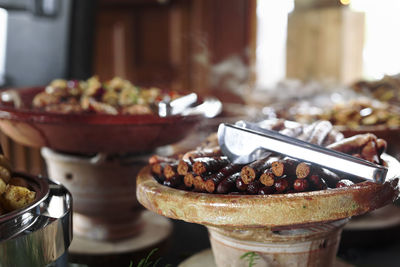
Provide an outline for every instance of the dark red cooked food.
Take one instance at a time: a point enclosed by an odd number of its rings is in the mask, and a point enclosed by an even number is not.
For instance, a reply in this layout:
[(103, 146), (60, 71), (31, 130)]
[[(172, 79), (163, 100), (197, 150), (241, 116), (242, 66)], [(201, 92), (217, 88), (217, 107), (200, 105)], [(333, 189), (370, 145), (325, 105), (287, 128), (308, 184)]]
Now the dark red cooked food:
[(221, 194), (225, 194), (230, 192), (235, 191), (236, 187), (236, 180), (240, 178), (240, 172), (237, 172), (227, 177), (223, 180), (219, 184), (217, 188), (217, 193)]
[(340, 180), (336, 185), (336, 188), (347, 187), (355, 184), (351, 181), (346, 179), (344, 179)]
[(331, 171), (324, 168), (320, 168), (318, 172), (318, 176), (326, 182), (327, 186), (331, 188), (335, 188), (337, 183), (339, 182), (340, 178), (337, 174)]
[(274, 189), (275, 187), (276, 192), (281, 193), (282, 193), (288, 190), (290, 185), (288, 179), (286, 177), (282, 177), (278, 179), (277, 179), (274, 184)]
[(192, 172), (187, 173), (184, 177), (184, 183), (187, 188), (192, 188), (192, 187), (194, 184), (194, 180), (195, 174)]
[(308, 190), (309, 188), (309, 183), (307, 179), (299, 179), (299, 178), (295, 180), (293, 184), (293, 189), (297, 192), (303, 192)]
[(298, 163), (298, 161), (294, 159), (286, 157), (285, 159), (272, 162), (271, 169), (275, 176), (280, 177), (284, 175), (286, 175), (290, 176), (295, 175), (296, 171), (296, 167)]
[(310, 163), (304, 162), (302, 162), (298, 164), (296, 168), (296, 177), (300, 179), (303, 179), (307, 177), (311, 174), (312, 168)]
[[(213, 147), (209, 151), (201, 150), (191, 151), (182, 156), (181, 160), (152, 156), (151, 172), (158, 182), (172, 187), (197, 192), (208, 193), (253, 195), (257, 194), (262, 195), (305, 192), (340, 187), (346, 187), (365, 180), (361, 178), (337, 171), (324, 168), (314, 164), (287, 157), (278, 156), (271, 153), (247, 165), (240, 165), (230, 162), (226, 156), (220, 156), (221, 149)], [(365, 134), (350, 138), (331, 144), (329, 148), (362, 158), (376, 163), (385, 164), (379, 155), (386, 149), (386, 142), (371, 134)], [(196, 157), (210, 152), (211, 157)], [(314, 136), (317, 140), (320, 136)], [(321, 143), (324, 138), (320, 138)]]
[(201, 175), (207, 173), (212, 173), (217, 171), (226, 166), (226, 165), (230, 163), (227, 157), (222, 157), (214, 158), (208, 157), (206, 158), (198, 158), (193, 165), (193, 170), (196, 174)]
[(263, 186), (265, 187), (261, 187), (258, 192), (259, 195), (267, 195), (275, 193), (274, 187), (270, 186)]
[(167, 180), (176, 175), (178, 175), (177, 168), (178, 164), (176, 163), (172, 163), (174, 164), (166, 164), (164, 168), (163, 173), (166, 179)]
[(243, 166), (242, 164), (238, 164), (230, 163), (221, 169), (216, 173), (212, 174), (209, 176), (204, 178), (205, 182), (205, 188), (207, 192), (212, 193), (216, 191), (217, 187), (226, 177), (238, 172), (242, 167)]
[(182, 175), (186, 175), (188, 172), (192, 171), (192, 163), (188, 160), (179, 160), (178, 166), (177, 169), (178, 174)]
[(237, 179), (236, 180), (236, 187), (238, 191), (242, 191), (242, 192), (247, 190), (248, 184), (244, 183), (241, 177)]
[(248, 184), (258, 178), (264, 170), (271, 167), (271, 163), (277, 158), (271, 158), (269, 154), (268, 156), (261, 159), (253, 162), (248, 165), (244, 166), (241, 171), (241, 177), (244, 183)]
[(194, 184), (194, 190), (197, 192), (203, 192), (207, 191), (205, 189), (205, 182), (203, 178), (199, 175), (198, 175), (194, 177), (193, 186)]
[(319, 175), (313, 174), (308, 178), (310, 183), (310, 188), (314, 190), (322, 190), (327, 189), (327, 185), (324, 180), (319, 177)]
[(254, 195), (258, 193), (259, 189), (263, 187), (263, 186), (259, 180), (255, 180), (249, 183), (251, 184), (248, 184), (247, 191), (248, 194), (250, 194)]
[(171, 177), (167, 180), (164, 181), (163, 184), (170, 187), (176, 188), (180, 187), (183, 183), (183, 177), (180, 175), (177, 174)]
[(262, 184), (269, 187), (273, 186), (275, 182), (275, 176), (272, 171), (271, 169), (267, 169), (261, 174), (259, 179)]

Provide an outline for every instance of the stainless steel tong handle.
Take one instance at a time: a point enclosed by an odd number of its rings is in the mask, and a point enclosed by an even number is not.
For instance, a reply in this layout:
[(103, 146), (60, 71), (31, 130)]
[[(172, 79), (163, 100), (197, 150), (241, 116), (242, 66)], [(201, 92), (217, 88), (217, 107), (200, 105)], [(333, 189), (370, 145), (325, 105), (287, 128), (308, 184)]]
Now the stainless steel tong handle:
[(255, 159), (255, 152), (264, 149), (320, 165), (329, 169), (346, 173), (360, 177), (376, 183), (384, 183), (388, 169), (384, 167), (359, 158), (354, 157), (344, 153), (332, 150), (316, 145), (308, 143), (298, 139), (283, 135), (277, 132), (258, 127), (257, 125), (245, 122), (240, 126), (229, 124), (220, 124), (218, 131), (218, 140), (222, 151), (231, 161), (239, 163), (248, 163)]
[(174, 115), (181, 113), (186, 109), (192, 105), (196, 103), (198, 98), (196, 93), (190, 93), (190, 94), (180, 97), (170, 101), (169, 100), (165, 100), (161, 101), (158, 105), (158, 110), (159, 116), (163, 117), (167, 116)]

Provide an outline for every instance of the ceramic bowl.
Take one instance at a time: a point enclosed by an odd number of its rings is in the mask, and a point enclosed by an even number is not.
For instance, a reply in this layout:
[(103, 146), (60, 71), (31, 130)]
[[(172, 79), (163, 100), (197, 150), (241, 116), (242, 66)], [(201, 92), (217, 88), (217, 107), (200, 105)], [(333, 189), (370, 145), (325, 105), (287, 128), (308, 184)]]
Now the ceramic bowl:
[(58, 151), (74, 153), (94, 153), (98, 152), (111, 153), (123, 153), (130, 152), (135, 153), (148, 152), (158, 147), (176, 142), (189, 134), (196, 124), (205, 118), (200, 114), (183, 116), (177, 115), (162, 117), (155, 115), (119, 115), (97, 114), (61, 114), (35, 110), (31, 108), (32, 100), (36, 94), (44, 90), (44, 87), (32, 87), (15, 89), (21, 100), (18, 108), (9, 102), (0, 101), (0, 128), (4, 133), (17, 142), (32, 147), (48, 147)]
[(139, 174), (137, 180), (137, 200), (148, 209), (165, 216), (190, 222), (206, 225), (209, 231), (210, 240), (217, 266), (229, 266), (240, 267), (249, 266), (249, 262), (257, 260), (256, 266), (332, 266), (335, 258), (343, 226), (350, 217), (366, 213), (390, 203), (396, 199), (399, 193), (398, 182), (400, 175), (400, 163), (391, 156), (382, 155), (389, 165), (389, 170), (386, 182), (382, 184), (367, 182), (358, 183), (348, 187), (300, 193), (265, 195), (226, 195), (199, 193), (175, 189), (161, 185), (152, 177), (149, 166), (145, 167)]

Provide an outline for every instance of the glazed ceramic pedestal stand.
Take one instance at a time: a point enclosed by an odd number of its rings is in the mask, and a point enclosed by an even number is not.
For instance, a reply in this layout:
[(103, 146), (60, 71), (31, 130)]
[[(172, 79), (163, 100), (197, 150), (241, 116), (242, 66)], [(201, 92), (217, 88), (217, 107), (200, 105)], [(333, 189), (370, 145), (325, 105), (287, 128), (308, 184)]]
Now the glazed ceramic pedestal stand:
[(206, 225), (209, 231), (213, 253), (217, 266), (249, 266), (249, 261), (257, 262), (255, 266), (332, 266), (336, 254), (342, 228), (351, 216), (362, 214), (383, 206), (393, 201), (399, 193), (397, 186), (400, 167), (398, 162), (392, 157), (384, 156), (389, 163), (389, 175), (386, 183), (382, 185), (369, 182), (365, 182), (344, 188), (291, 194), (271, 195), (225, 195), (198, 193), (179, 190), (163, 186), (157, 183), (150, 173), (149, 167), (144, 168), (138, 175), (137, 184), (137, 197), (140, 203), (148, 209), (165, 216), (172, 218)]
[[(178, 267), (201, 267), (205, 266), (210, 267), (217, 267), (215, 261), (213, 253), (211, 249), (206, 249), (195, 254), (179, 264)], [(354, 267), (354, 265), (348, 264), (337, 258), (336, 258), (333, 264), (333, 266), (338, 267)]]
[(100, 153), (94, 156), (87, 156), (68, 154), (57, 152), (48, 148), (42, 148), (41, 152), (46, 162), (48, 175), (61, 183), (71, 191), (74, 203), (73, 223), (74, 239), (69, 250), (71, 254), (84, 257), (117, 254), (139, 251), (153, 246), (162, 242), (169, 237), (172, 230), (172, 225), (168, 219), (146, 211), (139, 204), (135, 196), (136, 184), (136, 176), (140, 169), (147, 164), (149, 154), (133, 156), (114, 156)]

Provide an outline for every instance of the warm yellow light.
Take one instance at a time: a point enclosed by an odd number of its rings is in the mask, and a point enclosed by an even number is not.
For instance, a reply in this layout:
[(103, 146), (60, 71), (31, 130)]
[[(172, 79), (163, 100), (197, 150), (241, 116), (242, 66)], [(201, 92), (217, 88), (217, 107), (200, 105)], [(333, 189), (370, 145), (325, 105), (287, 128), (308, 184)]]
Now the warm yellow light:
[(352, 0), (340, 0), (340, 3), (344, 5), (349, 5), (351, 1)]

